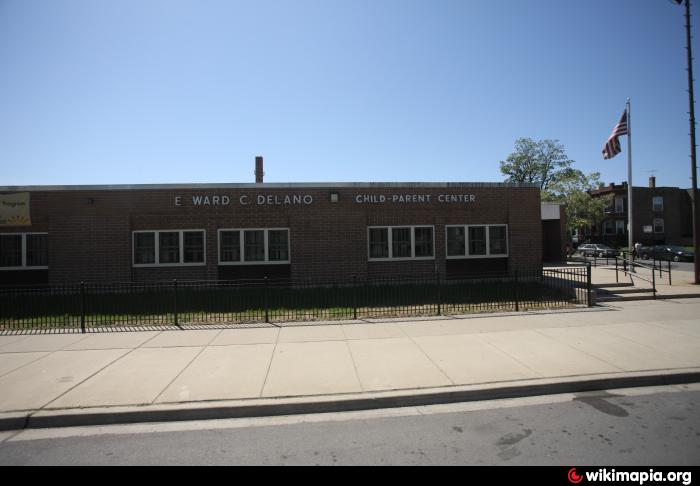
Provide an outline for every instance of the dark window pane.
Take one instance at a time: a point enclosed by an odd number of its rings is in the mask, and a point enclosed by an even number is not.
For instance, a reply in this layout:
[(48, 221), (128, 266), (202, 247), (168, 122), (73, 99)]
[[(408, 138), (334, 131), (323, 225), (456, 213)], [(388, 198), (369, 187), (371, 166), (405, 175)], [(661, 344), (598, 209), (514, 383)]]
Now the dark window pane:
[(415, 229), (415, 257), (433, 257), (433, 228), (429, 227), (420, 227)]
[(179, 238), (179, 232), (161, 232), (159, 235), (159, 263), (164, 264), (180, 263)]
[(269, 261), (289, 261), (288, 240), (288, 230), (270, 230), (268, 233)]
[(241, 258), (240, 253), (240, 231), (222, 231), (220, 234), (220, 262), (240, 262)]
[(26, 266), (48, 266), (48, 235), (44, 234), (30, 234), (26, 236)]
[(204, 233), (201, 231), (194, 231), (192, 232), (183, 232), (183, 251), (184, 263), (204, 263)]
[(18, 234), (19, 235), (0, 235), (0, 267), (18, 267), (22, 265), (22, 236)]
[(507, 248), (506, 227), (502, 226), (493, 226), (489, 228), (489, 253), (492, 255), (503, 255), (507, 254)]
[(473, 227), (469, 227), (468, 235), (469, 239), (469, 255), (486, 255), (486, 226), (475, 226)]
[(447, 227), (447, 256), (466, 256), (465, 237), (465, 227)]
[(244, 246), (245, 250), (244, 255), (245, 262), (254, 261), (265, 261), (264, 231), (265, 230), (256, 230), (252, 231), (244, 231)]
[(135, 233), (134, 238), (134, 264), (155, 264), (155, 233)]
[(370, 258), (389, 258), (388, 237), (388, 228), (370, 228), (369, 233)]
[(392, 228), (392, 258), (411, 258), (411, 228)]

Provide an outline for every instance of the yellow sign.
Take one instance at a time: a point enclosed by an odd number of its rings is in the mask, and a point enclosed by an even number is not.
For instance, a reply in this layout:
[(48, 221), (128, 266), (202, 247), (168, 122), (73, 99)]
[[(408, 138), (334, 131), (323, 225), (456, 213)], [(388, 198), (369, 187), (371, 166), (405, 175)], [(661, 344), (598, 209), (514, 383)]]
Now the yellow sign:
[(27, 192), (24, 193), (6, 194), (0, 194), (0, 227), (15, 226), (31, 226), (30, 213), (30, 194)]

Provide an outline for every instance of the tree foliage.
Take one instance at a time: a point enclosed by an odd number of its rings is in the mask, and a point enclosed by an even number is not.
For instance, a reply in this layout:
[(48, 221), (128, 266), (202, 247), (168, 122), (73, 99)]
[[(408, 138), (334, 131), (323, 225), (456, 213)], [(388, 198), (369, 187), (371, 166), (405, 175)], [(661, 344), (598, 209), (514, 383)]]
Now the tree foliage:
[(506, 178), (506, 182), (532, 183), (539, 185), (543, 201), (564, 203), (567, 217), (567, 225), (569, 229), (578, 229), (584, 226), (595, 226), (604, 219), (605, 207), (611, 203), (607, 198), (595, 198), (589, 193), (600, 186), (600, 174), (596, 172), (587, 175), (571, 166), (575, 162), (568, 158), (563, 145), (557, 140), (548, 140), (534, 141), (528, 138), (520, 138), (515, 143), (515, 152), (509, 155), (506, 160), (500, 162), (500, 169)]
[(500, 162), (500, 170), (506, 177), (506, 182), (534, 183), (539, 185), (541, 190), (547, 190), (551, 184), (555, 182), (569, 169), (573, 161), (569, 159), (562, 144), (558, 143), (558, 140), (548, 140), (534, 141), (529, 138), (521, 138), (515, 141), (515, 152), (509, 155), (506, 160)]

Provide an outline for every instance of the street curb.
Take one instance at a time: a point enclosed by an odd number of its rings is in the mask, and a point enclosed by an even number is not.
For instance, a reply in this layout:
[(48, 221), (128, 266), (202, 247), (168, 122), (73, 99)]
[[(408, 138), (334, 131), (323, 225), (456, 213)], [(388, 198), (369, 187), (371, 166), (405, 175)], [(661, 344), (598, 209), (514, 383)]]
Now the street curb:
[(231, 402), (205, 402), (171, 405), (153, 405), (88, 409), (55, 410), (0, 414), (0, 431), (46, 428), (131, 424), (138, 423), (227, 419), (358, 411), (377, 409), (409, 407), (514, 398), (626, 388), (685, 384), (700, 382), (700, 370), (694, 369), (690, 371), (673, 373), (642, 373), (584, 379), (540, 380), (536, 383), (522, 383), (514, 382), (488, 385), (455, 387), (440, 389), (387, 392), (347, 396), (328, 396), (254, 400)]

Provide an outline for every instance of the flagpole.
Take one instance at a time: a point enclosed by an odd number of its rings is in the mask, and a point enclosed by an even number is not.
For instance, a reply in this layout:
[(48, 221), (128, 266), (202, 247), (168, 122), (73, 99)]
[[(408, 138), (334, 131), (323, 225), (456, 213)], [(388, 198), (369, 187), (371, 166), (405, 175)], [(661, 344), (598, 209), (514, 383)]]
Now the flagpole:
[(634, 247), (633, 228), (633, 202), (632, 179), (632, 156), (631, 133), (631, 107), (630, 98), (628, 98), (626, 103), (627, 119), (628, 163), (628, 246), (630, 253)]

